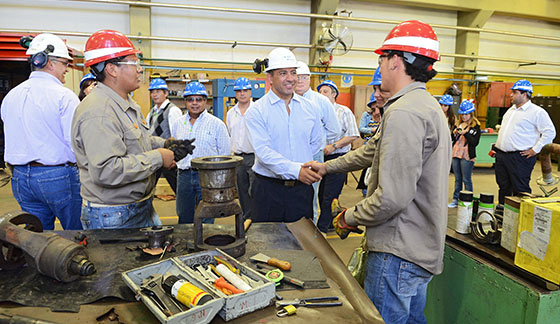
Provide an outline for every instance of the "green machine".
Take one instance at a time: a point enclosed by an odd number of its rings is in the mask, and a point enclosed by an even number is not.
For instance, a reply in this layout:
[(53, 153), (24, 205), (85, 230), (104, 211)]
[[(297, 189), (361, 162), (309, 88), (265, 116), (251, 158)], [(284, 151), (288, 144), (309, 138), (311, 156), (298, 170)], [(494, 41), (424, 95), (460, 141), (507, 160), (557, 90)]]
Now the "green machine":
[(496, 259), (486, 257), (466, 247), (450, 240), (448, 235), (444, 253), (444, 270), (442, 274), (434, 277), (428, 287), (427, 300), (425, 312), (429, 324), (456, 324), (487, 323), (529, 324), (560, 323), (560, 291), (552, 291), (548, 289), (559, 289), (554, 285), (547, 285), (530, 280), (502, 262), (496, 262), (496, 260), (513, 259), (500, 251), (499, 247), (487, 249), (488, 255), (494, 255)]

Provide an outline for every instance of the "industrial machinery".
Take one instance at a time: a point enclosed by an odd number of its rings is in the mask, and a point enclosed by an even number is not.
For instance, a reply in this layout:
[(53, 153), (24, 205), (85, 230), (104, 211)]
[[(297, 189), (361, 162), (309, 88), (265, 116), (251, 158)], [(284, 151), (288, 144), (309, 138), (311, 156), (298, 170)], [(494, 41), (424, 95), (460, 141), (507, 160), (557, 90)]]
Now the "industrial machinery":
[[(210, 249), (219, 248), (234, 257), (242, 256), (245, 252), (246, 238), (243, 224), (242, 211), (236, 196), (236, 177), (235, 168), (242, 162), (242, 158), (237, 156), (209, 156), (191, 160), (191, 166), (199, 171), (199, 179), (202, 192), (202, 200), (197, 207), (194, 217), (194, 244), (197, 249)], [(235, 214), (235, 236), (224, 234), (214, 235), (204, 239), (202, 223), (203, 219), (227, 217)]]
[(26, 263), (36, 268), (38, 272), (63, 282), (71, 282), (82, 276), (92, 275), (95, 271), (95, 267), (88, 257), (85, 247), (62, 237), (54, 233), (42, 233), (43, 229), (41, 222), (36, 216), (21, 211), (11, 212), (0, 216), (0, 268), (6, 270), (17, 269)]

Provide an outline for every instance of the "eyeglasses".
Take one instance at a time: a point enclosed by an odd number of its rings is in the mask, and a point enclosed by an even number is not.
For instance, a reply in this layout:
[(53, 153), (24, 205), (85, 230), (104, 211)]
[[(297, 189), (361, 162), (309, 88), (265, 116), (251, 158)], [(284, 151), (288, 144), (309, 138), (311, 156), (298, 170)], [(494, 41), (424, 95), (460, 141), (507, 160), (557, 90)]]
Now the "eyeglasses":
[(133, 61), (126, 61), (112, 62), (113, 64), (120, 65), (132, 65), (136, 66), (136, 70), (139, 71), (142, 69), (141, 65), (140, 60), (137, 60)]
[(299, 75), (297, 76), (298, 80), (307, 80), (311, 77), (308, 75)]
[(60, 63), (66, 66), (67, 68), (71, 63), (68, 61), (60, 60), (58, 59), (50, 58), (50, 60)]
[(190, 96), (185, 99), (188, 102), (202, 102), (206, 100), (206, 98), (200, 97), (190, 97)]
[(388, 55), (390, 54), (383, 54), (379, 56), (378, 61), (378, 65), (381, 65), (382, 59), (390, 56)]

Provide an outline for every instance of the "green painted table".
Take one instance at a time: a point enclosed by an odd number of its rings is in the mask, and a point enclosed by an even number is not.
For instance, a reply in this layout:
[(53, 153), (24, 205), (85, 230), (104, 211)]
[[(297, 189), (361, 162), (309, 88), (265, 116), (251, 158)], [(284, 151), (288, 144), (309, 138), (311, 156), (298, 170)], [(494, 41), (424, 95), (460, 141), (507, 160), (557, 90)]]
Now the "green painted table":
[(476, 148), (476, 164), (487, 163), (494, 164), (496, 160), (488, 155), (492, 144), (496, 142), (498, 134), (496, 133), (483, 133), (481, 135), (479, 143)]
[[(425, 313), (430, 324), (455, 324), (488, 323), (529, 324), (560, 323), (560, 291), (549, 291), (538, 286), (472, 251), (448, 239), (445, 247), (444, 258), (444, 270), (442, 274), (434, 277), (428, 287), (428, 294)], [(501, 259), (508, 259), (507, 255), (502, 255)]]

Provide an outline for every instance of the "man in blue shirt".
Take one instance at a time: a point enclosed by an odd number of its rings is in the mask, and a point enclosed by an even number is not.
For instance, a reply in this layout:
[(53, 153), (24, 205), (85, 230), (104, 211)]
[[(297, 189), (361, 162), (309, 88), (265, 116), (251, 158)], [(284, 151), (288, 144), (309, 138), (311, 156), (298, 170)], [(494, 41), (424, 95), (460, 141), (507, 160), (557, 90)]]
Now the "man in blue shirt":
[(44, 33), (37, 36), (32, 40), (26, 53), (30, 56), (32, 72), (29, 79), (12, 89), (3, 100), (1, 108), (6, 143), (5, 154), (5, 161), (13, 167), (12, 190), (15, 197), (23, 211), (30, 213), (38, 217), (46, 230), (53, 230), (55, 218), (59, 219), (64, 229), (81, 229), (80, 216), (81, 203), (80, 184), (76, 160), (71, 144), (71, 122), (79, 100), (71, 90), (63, 86), (71, 57), (65, 44), (58, 36)]
[(253, 167), (256, 177), (251, 191), (253, 199), (253, 222), (294, 222), (303, 217), (311, 218), (313, 214), (312, 202), (313, 196), (312, 183), (321, 179), (317, 172), (301, 166), (320, 149), (323, 142), (322, 125), (310, 101), (294, 93), (297, 77), (296, 69), (297, 63), (292, 52), (284, 48), (276, 48), (269, 53), (267, 66), (265, 70), (271, 89), (266, 95), (257, 101), (247, 113), (246, 122), (250, 140), (256, 155), (255, 163)]

